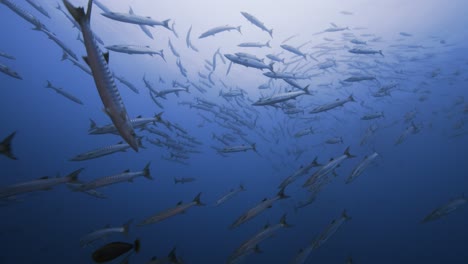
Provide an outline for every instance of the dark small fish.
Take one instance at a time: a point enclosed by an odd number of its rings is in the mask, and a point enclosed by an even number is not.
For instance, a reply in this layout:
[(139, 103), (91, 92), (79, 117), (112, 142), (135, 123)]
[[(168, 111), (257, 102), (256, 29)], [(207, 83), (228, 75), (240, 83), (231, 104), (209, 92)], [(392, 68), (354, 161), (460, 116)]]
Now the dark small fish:
[(11, 143), (16, 133), (16, 131), (12, 133), (7, 137), (0, 142), (0, 154), (2, 154), (13, 160), (17, 160), (17, 157), (13, 155), (12, 150)]
[(137, 254), (140, 248), (140, 243), (139, 239), (138, 239), (134, 241), (134, 244), (132, 244), (124, 242), (112, 242), (105, 245), (95, 251), (92, 255), (93, 260), (97, 263), (103, 263), (111, 261), (117, 258), (132, 249), (134, 249)]
[(181, 184), (192, 182), (196, 180), (195, 178), (174, 178), (174, 180), (175, 184), (179, 183), (183, 183)]

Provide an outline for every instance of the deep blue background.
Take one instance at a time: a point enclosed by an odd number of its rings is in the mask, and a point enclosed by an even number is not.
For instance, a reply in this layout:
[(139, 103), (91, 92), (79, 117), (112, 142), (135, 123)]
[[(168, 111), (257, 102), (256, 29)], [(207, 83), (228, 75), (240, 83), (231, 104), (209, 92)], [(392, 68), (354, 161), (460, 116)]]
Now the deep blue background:
[[(260, 108), (259, 123), (270, 134), (281, 125), (294, 132), (312, 125), (319, 133), (299, 139), (281, 136), (278, 144), (266, 142), (249, 130), (249, 140), (255, 141), (263, 158), (253, 152), (237, 153), (226, 158), (217, 155), (210, 146), (220, 146), (211, 137), (212, 132), (222, 134), (226, 130), (212, 123), (199, 127), (201, 120), (194, 109), (177, 105), (177, 101), (192, 101), (195, 96), (203, 96), (220, 104), (227, 104), (218, 94), (220, 83), (204, 96), (192, 88), (192, 94), (170, 95), (165, 103), (164, 118), (179, 124), (204, 143), (201, 154), (192, 154), (189, 167), (160, 159), (167, 151), (149, 144), (138, 153), (130, 151), (92, 160), (75, 163), (67, 160), (79, 153), (121, 141), (118, 136), (88, 136), (89, 117), (101, 124), (108, 124), (92, 78), (66, 61), (60, 62), (61, 50), (42, 33), (30, 30), (31, 26), (4, 6), (0, 4), (1, 37), (0, 50), (16, 56), (16, 60), (0, 58), (0, 62), (19, 72), (24, 80), (17, 80), (5, 75), (0, 75), (1, 138), (14, 131), (18, 131), (13, 143), (13, 152), (20, 160), (14, 161), (0, 156), (1, 186), (48, 176), (65, 175), (78, 168), (85, 168), (79, 179), (84, 181), (118, 173), (126, 169), (139, 170), (150, 160), (153, 182), (143, 178), (102, 189), (108, 198), (102, 201), (59, 185), (51, 191), (30, 194), (20, 198), (21, 202), (1, 207), (0, 234), (0, 263), (91, 263), (90, 254), (100, 245), (114, 240), (131, 241), (140, 237), (142, 245), (141, 252), (131, 258), (131, 263), (144, 263), (153, 256), (165, 256), (173, 246), (177, 246), (177, 253), (188, 263), (223, 263), (238, 246), (268, 223), (275, 224), (284, 212), (293, 228), (281, 230), (273, 237), (260, 245), (264, 253), (247, 257), (244, 263), (287, 263), (345, 209), (352, 218), (322, 247), (312, 253), (309, 263), (343, 263), (351, 255), (356, 263), (468, 263), (468, 211), (463, 207), (443, 219), (425, 224), (419, 222), (433, 209), (468, 191), (467, 136), (451, 138), (454, 133), (453, 124), (460, 119), (467, 121), (466, 104), (455, 106), (454, 102), (459, 95), (467, 98), (467, 52), (466, 45), (398, 54), (406, 58), (432, 53), (432, 58), (401, 63), (394, 69), (408, 72), (397, 91), (387, 98), (377, 99), (369, 95), (379, 84), (367, 82), (343, 89), (337, 81), (349, 77), (333, 72), (327, 74), (335, 82), (330, 96), (298, 99), (302, 106), (315, 105), (354, 93), (359, 102), (329, 113), (320, 114), (320, 120), (308, 123), (298, 118), (288, 117), (274, 108)], [(273, 197), (281, 180), (317, 155), (323, 164), (330, 158), (339, 156), (348, 144), (357, 158), (345, 161), (330, 184), (326, 186), (312, 205), (295, 212), (293, 206), (308, 196), (300, 187), (305, 178), (287, 188), (286, 192), (292, 198), (274, 203), (274, 207), (233, 231), (227, 227), (241, 214), (266, 197)], [(160, 76), (165, 79), (167, 89), (172, 80), (185, 81), (177, 70), (173, 70), (156, 57), (146, 64), (138, 64), (140, 56), (111, 53), (110, 67), (136, 85), (140, 91), (139, 96), (117, 82), (130, 116), (150, 116), (160, 111), (152, 102), (141, 79), (144, 72), (155, 85)], [(118, 226), (132, 218), (136, 223), (151, 215), (176, 205), (178, 201), (190, 202), (199, 191), (206, 206), (193, 208), (186, 213), (154, 225), (140, 227), (132, 226), (129, 237), (116, 236), (83, 249), (78, 246), (80, 237), (107, 224)], [(53, 20), (41, 19), (79, 55), (84, 55), (83, 45), (75, 40), (77, 32), (60, 13), (50, 10)], [(363, 134), (372, 121), (363, 121), (359, 118), (368, 111), (359, 105), (364, 101), (364, 105), (385, 113), (387, 118), (376, 121), (380, 127), (367, 145), (358, 146)], [(374, 150), (381, 154), (375, 165), (370, 167), (353, 184), (345, 185), (344, 181), (355, 165)], [(418, 111), (414, 122), (424, 125), (421, 132), (410, 136), (400, 145), (394, 147), (394, 142), (407, 126), (403, 121), (404, 114), (414, 109)], [(84, 106), (76, 105), (45, 87), (46, 80), (73, 93), (85, 102)], [(245, 185), (246, 191), (219, 207), (212, 206), (218, 198), (241, 183)], [(333, 147), (320, 143), (333, 136), (343, 136), (345, 143)], [(196, 177), (196, 182), (181, 185), (174, 185), (173, 177)], [(308, 149), (298, 161), (286, 151), (296, 147)], [(417, 87), (430, 92), (427, 101), (419, 101), (420, 93), (413, 91)], [(185, 62), (193, 82), (199, 69)], [(249, 89), (251, 100), (259, 99), (255, 90), (259, 83), (253, 83)], [(176, 61), (168, 47), (164, 48), (170, 66)], [(185, 29), (180, 29), (178, 42), (185, 48)], [(218, 62), (221, 69), (216, 79), (223, 79), (227, 66)], [(381, 61), (394, 59), (399, 50), (393, 50)], [(261, 73), (234, 65), (239, 70), (257, 75)], [(433, 78), (429, 74), (439, 68), (441, 74)], [(435, 43), (428, 40), (420, 44), (433, 47)], [(200, 62), (212, 57), (199, 57)], [(27, 3), (20, 3), (32, 12)], [(229, 85), (237, 86), (232, 78)], [(386, 45), (395, 44), (389, 39)]]

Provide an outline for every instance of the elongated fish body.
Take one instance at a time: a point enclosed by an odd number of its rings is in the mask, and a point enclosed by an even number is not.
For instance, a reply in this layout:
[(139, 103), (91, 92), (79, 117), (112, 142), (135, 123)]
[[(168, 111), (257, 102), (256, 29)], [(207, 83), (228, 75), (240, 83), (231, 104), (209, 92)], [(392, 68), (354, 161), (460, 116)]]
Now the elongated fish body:
[(283, 93), (277, 94), (272, 96), (268, 98), (262, 98), (260, 99), (256, 102), (251, 105), (258, 106), (273, 105), (277, 103), (284, 102), (302, 95), (309, 94), (308, 86), (303, 90), (305, 91), (298, 91)]
[(4, 139), (0, 142), (0, 153), (13, 160), (17, 160), (17, 158), (12, 152), (12, 141), (15, 135), (16, 135), (16, 131), (15, 131), (9, 135)]
[(258, 215), (267, 209), (272, 207), (273, 203), (281, 199), (285, 199), (290, 197), (284, 194), (284, 189), (281, 189), (275, 197), (267, 199), (267, 198), (263, 199), (262, 201), (252, 208), (243, 214), (231, 224), (230, 229), (236, 228), (237, 227)]
[(122, 226), (120, 227), (109, 227), (97, 230), (87, 234), (80, 239), (80, 243), (81, 247), (84, 247), (89, 245), (96, 241), (107, 237), (113, 234), (120, 233), (127, 235), (129, 230), (130, 225), (132, 221), (130, 220)]
[(166, 95), (171, 93), (175, 93), (178, 97), (178, 93), (181, 92), (187, 92), (189, 93), (188, 89), (184, 88), (173, 88), (169, 89), (158, 91), (155, 93), (156, 97), (160, 97), (164, 99), (166, 99)]
[(330, 138), (325, 141), (326, 144), (336, 144), (343, 143), (343, 141), (342, 137), (332, 137), (334, 138)]
[(303, 185), (303, 187), (306, 187), (314, 185), (317, 182), (322, 178), (324, 177), (335, 170), (343, 161), (349, 158), (353, 158), (356, 157), (349, 152), (349, 146), (344, 152), (344, 154), (334, 159), (332, 159), (327, 163), (318, 169), (315, 173), (311, 175)]
[(375, 80), (377, 78), (374, 76), (353, 76), (343, 80), (345, 82), (358, 82), (371, 80)]
[(312, 114), (328, 111), (337, 107), (338, 107), (342, 106), (348, 102), (356, 102), (351, 94), (348, 98), (344, 99), (338, 99), (334, 102), (320, 106), (317, 107), (310, 111), (308, 112)]
[(221, 26), (210, 29), (203, 33), (199, 36), (199, 39), (208, 37), (209, 36), (213, 36), (219, 33), (226, 31), (237, 30), (240, 34), (241, 32), (241, 26), (236, 27), (227, 25), (223, 26)]
[(17, 59), (13, 56), (4, 52), (0, 52), (0, 57), (8, 58), (9, 59), (14, 60)]
[(250, 22), (262, 30), (268, 32), (271, 38), (272, 36), (273, 38), (272, 33), (273, 29), (269, 29), (258, 19), (254, 16), (246, 12), (241, 12), (242, 15)]
[(300, 249), (299, 251), (294, 258), (290, 263), (291, 264), (305, 264), (309, 257), (312, 252), (313, 248), (313, 244), (310, 245), (303, 249)]
[(104, 12), (107, 13), (112, 11), (104, 5), (98, 0), (93, 0), (93, 3), (97, 6)]
[(79, 68), (86, 73), (92, 76), (92, 73), (90, 68), (89, 67), (82, 64), (77, 61), (69, 56), (67, 52), (63, 51), (62, 59), (60, 60), (68, 60), (72, 62), (74, 66), (78, 67)]
[(422, 220), (421, 223), (424, 223), (436, 220), (440, 218), (449, 214), (467, 203), (467, 199), (463, 196), (451, 200), (447, 203), (435, 209)]
[(170, 38), (168, 41), (168, 44), (174, 56), (179, 57), (180, 57), (180, 55), (174, 47), (173, 44), (172, 45)]
[(382, 112), (375, 112), (377, 113), (367, 114), (361, 117), (361, 120), (370, 120), (379, 118), (384, 117), (384, 113)]
[(137, 139), (119, 92), (115, 84), (113, 76), (108, 67), (108, 62), (96, 43), (93, 32), (90, 27), (90, 20), (92, 4), (92, 0), (88, 1), (88, 7), (86, 15), (82, 7), (76, 8), (70, 4), (67, 0), (63, 0), (67, 9), (73, 17), (80, 25), (88, 57), (87, 56), (86, 60), (92, 71), (95, 83), (102, 101), (105, 107), (105, 111), (109, 116), (122, 137), (133, 150), (138, 151), (138, 144)]
[[(153, 39), (153, 35), (152, 34), (149, 30), (145, 25), (139, 24), (140, 28), (149, 38)], [(134, 12), (132, 8), (130, 6), (129, 10), (129, 14), (131, 15), (134, 15)], [(108, 11), (102, 10), (106, 13), (111, 12), (109, 11)]]
[(251, 42), (246, 42), (238, 44), (239, 47), (244, 47), (259, 48), (266, 47), (271, 48), (270, 43), (270, 41), (265, 42), (267, 43)]
[(374, 152), (370, 155), (365, 157), (353, 170), (347, 179), (345, 183), (348, 184), (355, 180), (358, 176), (362, 174), (365, 169), (377, 158), (379, 154), (376, 152)]
[[(109, 124), (101, 127), (98, 127), (95, 122), (92, 119), (91, 122), (90, 128), (88, 131), (89, 134), (95, 134), (93, 135), (102, 134), (118, 134), (117, 130), (113, 124)], [(155, 115), (154, 117), (150, 118), (138, 117), (136, 118), (131, 120), (132, 126), (135, 128), (140, 128), (144, 127), (148, 124), (152, 123), (159, 122), (163, 119), (161, 119), (162, 112), (160, 113)]]
[(83, 105), (83, 102), (79, 99), (73, 95), (61, 88), (55, 87), (49, 82), (51, 81), (47, 81), (47, 85), (46, 88), (49, 88), (53, 90), (59, 94), (72, 101), (78, 104)]
[(297, 132), (297, 133), (294, 134), (294, 137), (299, 138), (304, 136), (309, 135), (314, 133), (314, 131), (312, 127), (308, 128), (307, 128)]
[(124, 78), (123, 77), (114, 75), (114, 78), (118, 80), (123, 84), (129, 88), (130, 89), (137, 94), (139, 94), (139, 90), (131, 83)]
[[(195, 178), (174, 178), (174, 183), (176, 184), (180, 183), (182, 184), (192, 182), (196, 180)], [(171, 156), (173, 156), (173, 153), (171, 153)], [(179, 155), (178, 157), (180, 158)]]
[(9, 198), (7, 197), (15, 196), (26, 193), (38, 191), (49, 190), (56, 185), (73, 182), (76, 182), (79, 174), (83, 169), (82, 168), (75, 171), (64, 177), (51, 178), (47, 178), (47, 177), (36, 180), (25, 182), (4, 187), (0, 188), (0, 199)]
[(120, 143), (118, 144), (109, 146), (102, 148), (97, 149), (87, 152), (78, 155), (71, 159), (69, 160), (72, 161), (80, 161), (98, 158), (104, 156), (112, 154), (118, 152), (124, 152), (132, 146), (129, 145), (124, 143)]
[(273, 79), (297, 79), (295, 80), (304, 79), (310, 79), (310, 76), (300, 75), (294, 73), (286, 72), (277, 73), (279, 72), (267, 72), (262, 74)]
[(290, 184), (297, 180), (300, 176), (302, 176), (308, 173), (313, 167), (317, 167), (321, 165), (317, 162), (317, 157), (315, 157), (313, 161), (307, 165), (306, 166), (302, 166), (295, 172), (289, 176), (280, 184), (278, 188), (280, 189), (284, 189), (285, 188)]
[(361, 48), (354, 48), (347, 51), (351, 52), (349, 53), (360, 54), (379, 54), (383, 56), (382, 50), (363, 49)]
[(323, 31), (326, 32), (337, 32), (347, 30), (350, 28), (348, 27), (333, 27), (329, 28)]
[(240, 152), (244, 152), (251, 149), (256, 152), (256, 147), (255, 143), (251, 145), (245, 145), (235, 146), (225, 147), (219, 150), (218, 152), (223, 153), (229, 153)]
[(152, 180), (153, 179), (150, 174), (149, 168), (150, 164), (149, 162), (142, 171), (135, 172), (131, 172), (127, 170), (122, 173), (115, 175), (102, 177), (87, 183), (83, 184), (76, 189), (78, 191), (82, 191), (93, 190), (114, 184), (124, 182), (133, 182), (134, 179), (138, 177), (143, 176), (148, 179)]
[(233, 189), (226, 194), (224, 195), (216, 201), (215, 205), (218, 206), (224, 203), (232, 198), (237, 194), (243, 191), (245, 191), (245, 189), (243, 185), (240, 185), (239, 188), (235, 189)]
[(284, 63), (284, 58), (282, 59), (275, 55), (271, 54), (267, 54), (266, 57), (273, 61)]
[(139, 252), (140, 247), (140, 243), (138, 239), (134, 241), (134, 244), (132, 244), (124, 242), (112, 242), (105, 245), (93, 252), (92, 257), (93, 261), (97, 263), (105, 263), (113, 260), (133, 249), (134, 249), (135, 252)]
[(367, 43), (368, 42), (357, 39), (353, 39), (349, 41), (352, 43), (358, 45), (366, 45)]
[(263, 59), (259, 59), (259, 58), (252, 54), (247, 53), (243, 52), (238, 52), (233, 55), (235, 55), (240, 58), (242, 58), (254, 60), (261, 62), (263, 62)]
[(193, 45), (191, 42), (190, 38), (192, 27), (191, 25), (187, 33), (186, 38), (186, 43), (188, 48), (190, 48), (196, 52), (200, 51), (194, 46)]
[(76, 54), (62, 41), (54, 34), (44, 29), (40, 30), (45, 33), (48, 37), (50, 39), (56, 43), (59, 46), (69, 55), (76, 60), (78, 60), (78, 58)]
[(307, 56), (297, 48), (294, 47), (286, 44), (282, 44), (284, 45), (280, 45), (280, 47), (287, 51), (288, 51), (299, 56), (301, 56), (305, 58), (303, 59), (307, 59)]
[(333, 236), (340, 227), (347, 221), (351, 219), (352, 218), (347, 215), (346, 210), (344, 210), (339, 218), (332, 221), (329, 225), (319, 236), (315, 241), (314, 244), (313, 248), (316, 249), (323, 245), (329, 238)]
[(228, 263), (232, 263), (241, 257), (243, 257), (252, 252), (256, 250), (255, 249), (260, 243), (269, 238), (274, 236), (274, 235), (279, 229), (287, 227), (291, 227), (286, 221), (286, 215), (283, 215), (279, 223), (273, 226), (266, 225), (263, 229), (243, 243), (233, 252), (229, 258)]
[(272, 70), (272, 64), (268, 65), (267, 65), (261, 61), (254, 59), (246, 57), (241, 57), (230, 54), (225, 54), (224, 56), (229, 60), (234, 63), (242, 65), (248, 67), (256, 68), (261, 70), (266, 69)]
[(2, 64), (0, 64), (0, 72), (2, 72), (12, 77), (17, 79), (22, 80), (22, 77), (15, 71), (14, 71), (7, 66)]
[(104, 12), (106, 13), (101, 13), (101, 15), (114, 20), (122, 22), (140, 25), (147, 25), (152, 27), (155, 26), (162, 26), (170, 30), (168, 23), (169, 23), (170, 19), (165, 20), (161, 22), (162, 21), (157, 21), (152, 19), (149, 17), (142, 16), (134, 14), (121, 13), (115, 12)]
[(155, 54), (161, 56), (165, 61), (163, 50), (156, 51), (151, 49), (149, 46), (126, 45), (109, 45), (111, 46), (106, 46), (106, 49), (111, 50), (117, 52), (129, 54), (147, 54), (153, 56), (153, 54)]
[(33, 0), (26, 0), (29, 4), (42, 14), (47, 17), (50, 18), (50, 17), (48, 13), (43, 7), (38, 4)]
[(171, 208), (161, 212), (148, 218), (144, 220), (139, 224), (136, 226), (142, 226), (159, 222), (169, 218), (178, 214), (183, 213), (189, 209), (194, 206), (204, 206), (204, 205), (200, 200), (201, 193), (199, 193), (191, 202), (183, 204), (182, 202), (179, 202), (176, 207)]
[(30, 23), (35, 26), (35, 29), (46, 29), (46, 26), (35, 17), (20, 7), (16, 5), (16, 3), (9, 0), (0, 0), (0, 3), (2, 3), (5, 5), (18, 15)]

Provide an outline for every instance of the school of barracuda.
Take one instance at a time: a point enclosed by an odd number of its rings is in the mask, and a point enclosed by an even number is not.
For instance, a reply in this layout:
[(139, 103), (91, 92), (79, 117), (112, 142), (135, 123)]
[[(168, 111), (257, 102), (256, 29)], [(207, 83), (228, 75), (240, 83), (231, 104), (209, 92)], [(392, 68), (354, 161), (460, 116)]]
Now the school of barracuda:
[[(309, 197), (293, 206), (296, 213), (314, 202), (322, 190), (333, 181), (341, 180), (347, 184), (355, 184), (376, 163), (384, 162), (385, 153), (381, 153), (372, 145), (381, 130), (391, 127), (400, 127), (400, 132), (391, 138), (395, 146), (403, 144), (432, 127), (416, 108), (395, 120), (389, 113), (398, 94), (410, 94), (421, 110), (432, 93), (431, 80), (453, 82), (468, 77), (459, 72), (448, 72), (435, 65), (430, 68), (433, 58), (455, 47), (438, 36), (429, 36), (422, 45), (413, 44), (410, 33), (396, 31), (396, 41), (385, 40), (361, 27), (331, 25), (322, 31), (310, 34), (310, 41), (303, 43), (294, 42), (297, 34), (283, 40), (275, 40), (275, 30), (254, 15), (239, 9), (239, 20), (207, 28), (176, 29), (176, 18), (167, 18), (158, 13), (159, 21), (142, 13), (137, 15), (130, 7), (129, 12), (118, 12), (96, 0), (82, 7), (63, 0), (52, 11), (31, 0), (23, 1), (0, 0), (3, 5), (31, 24), (35, 30), (41, 32), (63, 51), (63, 63), (70, 62), (94, 81), (105, 113), (109, 118), (108, 124), (99, 124), (90, 118), (89, 135), (112, 135), (120, 137), (120, 143), (89, 149), (67, 158), (79, 167), (74, 171), (63, 172), (68, 176), (32, 178), (0, 188), (0, 201), (13, 207), (19, 196), (29, 193), (50, 190), (59, 185), (66, 185), (71, 191), (87, 194), (98, 199), (108, 198), (100, 189), (110, 185), (152, 180), (162, 176), (156, 168), (162, 159), (188, 167), (193, 156), (204, 151), (214, 152), (227, 159), (234, 155), (250, 155), (255, 158), (271, 160), (273, 169), (280, 171), (289, 170), (276, 190), (271, 190), (271, 196), (250, 204), (228, 228), (233, 232), (266, 210), (301, 191)], [(123, 225), (96, 230), (77, 239), (83, 247), (93, 246), (106, 237), (117, 234), (132, 235), (132, 229), (142, 228), (208, 204), (200, 191), (191, 201), (181, 202), (163, 211), (146, 212), (147, 218), (134, 221), (122, 220)], [(87, 168), (79, 162), (129, 151), (141, 152), (149, 148), (161, 148), (166, 154), (149, 161), (137, 171), (125, 170), (85, 181), (79, 176)], [(172, 36), (155, 46), (128, 44), (123, 35), (120, 43), (105, 43), (93, 29), (93, 16), (108, 17), (108, 23), (130, 23), (138, 27), (149, 39), (154, 39), (153, 32), (170, 31)], [(124, 73), (111, 71), (114, 53), (150, 55), (162, 65), (174, 63), (181, 75), (176, 81), (142, 71), (140, 81), (128, 79)], [(261, 252), (261, 242), (294, 227), (285, 213), (276, 224), (266, 226), (241, 243), (226, 259), (226, 263), (239, 263), (252, 254)], [(291, 258), (291, 263), (306, 263), (310, 255), (321, 247), (352, 218), (353, 213), (341, 207), (328, 226), (321, 227), (321, 232)], [(213, 126), (226, 132), (209, 133), (211, 142), (202, 142), (183, 126), (167, 119), (164, 106), (168, 101), (177, 102), (180, 111), (194, 113), (201, 127)], [(204, 68), (194, 70), (179, 51), (185, 48), (196, 55), (206, 42), (227, 34), (236, 35), (239, 41), (233, 45), (235, 52), (223, 53), (224, 46), (212, 51), (212, 58), (198, 58), (204, 62)], [(453, 103), (440, 113), (453, 122), (448, 137), (458, 139), (468, 135), (468, 103), (461, 94), (453, 96)], [(131, 263), (131, 256), (140, 250), (140, 240), (133, 243), (113, 242), (97, 250), (93, 255), (95, 262), (107, 262), (125, 254), (120, 263)], [(154, 101), (154, 116), (131, 118), (120, 92), (123, 88)], [(47, 23), (67, 23), (79, 30), (77, 41), (81, 41), (86, 54), (78, 54), (48, 28)], [(226, 80), (233, 68), (246, 74), (255, 75), (265, 81), (257, 88), (261, 97), (253, 97), (248, 90)], [(421, 218), (422, 223), (433, 221), (451, 213), (467, 202), (463, 195), (441, 205)], [(349, 138), (344, 131), (329, 129), (325, 123), (347, 122), (336, 114), (342, 112), (362, 125), (360, 138)], [(78, 105), (87, 104), (63, 84), (44, 77), (44, 93), (52, 91)], [(13, 146), (20, 140), (15, 131), (3, 132), (0, 153), (12, 160), (22, 159)], [(0, 71), (7, 76), (23, 81), (22, 64), (15, 69), (9, 66), (15, 55), (0, 50)], [(241, 183), (227, 191), (211, 204), (218, 206), (255, 188)], [(165, 258), (150, 257), (147, 263), (185, 263), (174, 249)], [(190, 184), (198, 179), (197, 174), (192, 177), (172, 177), (175, 184)], [(258, 30), (259, 40), (243, 39), (242, 30)], [(342, 146), (331, 157), (322, 155), (323, 150), (333, 145)], [(407, 71), (405, 65), (427, 64), (421, 72)], [(345, 163), (353, 164), (353, 170), (345, 171), (339, 167)], [(287, 148), (280, 150), (274, 146), (283, 141), (287, 141)], [(297, 161), (306, 156), (309, 163), (302, 165)], [(353, 16), (352, 12), (342, 11), (340, 15)], [(275, 126), (265, 126), (266, 121), (271, 121)], [(418, 83), (409, 81), (415, 78), (422, 81)], [(352, 263), (351, 257), (343, 262)]]

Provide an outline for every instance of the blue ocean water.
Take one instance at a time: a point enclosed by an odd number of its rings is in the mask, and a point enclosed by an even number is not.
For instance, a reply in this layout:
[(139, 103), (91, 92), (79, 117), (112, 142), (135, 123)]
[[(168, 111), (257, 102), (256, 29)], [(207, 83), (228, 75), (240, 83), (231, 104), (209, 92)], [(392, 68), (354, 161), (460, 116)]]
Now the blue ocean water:
[[(350, 218), (321, 246), (313, 249), (306, 263), (468, 263), (468, 210), (463, 205), (439, 219), (425, 223), (420, 222), (434, 210), (457, 198), (464, 199), (467, 190), (468, 98), (468, 59), (466, 19), (466, 1), (380, 1), (262, 1), (102, 1), (111, 11), (127, 13), (130, 5), (135, 13), (159, 21), (169, 19), (170, 29), (159, 26), (148, 27), (154, 38), (149, 38), (137, 25), (115, 21), (101, 15), (104, 11), (93, 5), (90, 28), (105, 43), (99, 47), (122, 44), (145, 46), (164, 53), (164, 57), (110, 52), (109, 65), (111, 71), (132, 83), (139, 91), (138, 95), (116, 79), (117, 86), (130, 117), (151, 117), (161, 112), (163, 120), (181, 127), (188, 134), (160, 123), (149, 126), (167, 133), (172, 141), (139, 128), (135, 130), (144, 147), (85, 161), (70, 161), (75, 155), (123, 141), (119, 135), (89, 135), (90, 118), (100, 126), (110, 123), (92, 77), (67, 60), (62, 60), (63, 49), (5, 5), (0, 5), (1, 35), (0, 52), (15, 56), (15, 60), (0, 56), (0, 63), (19, 73), (22, 80), (0, 73), (1, 140), (13, 132), (12, 151), (17, 161), (0, 154), (0, 195), (11, 185), (48, 177), (64, 176), (83, 167), (79, 180), (85, 182), (126, 171), (140, 171), (149, 161), (152, 181), (143, 177), (98, 189), (106, 198), (93, 197), (64, 184), (46, 190), (1, 197), (0, 263), (94, 263), (91, 254), (105, 244), (116, 241), (132, 243), (136, 239), (141, 240), (141, 250), (128, 258), (129, 263), (148, 263), (154, 255), (164, 259), (174, 246), (183, 263), (226, 263), (236, 249), (259, 232), (277, 224), (284, 213), (291, 228), (282, 228), (258, 244), (263, 253), (250, 253), (238, 263), (291, 263), (300, 250), (308, 247), (346, 211)], [(316, 158), (322, 166), (341, 156), (347, 147), (354, 156), (323, 177), (325, 183), (312, 191), (302, 187), (303, 183), (321, 167), (313, 168), (285, 188), (284, 192), (289, 198), (279, 200), (259, 215), (233, 229), (228, 228), (240, 216), (266, 198), (275, 197), (283, 180)], [(271, 79), (262, 74), (268, 71), (231, 63), (224, 55), (238, 52), (255, 55), (267, 65), (272, 61), (265, 56), (272, 53), (285, 61), (273, 63), (273, 71), (308, 77), (295, 80), (313, 93), (269, 106), (252, 106), (255, 101), (281, 93), (300, 91), (280, 79)], [(76, 39), (80, 31), (55, 7), (59, 5), (68, 14), (62, 2), (35, 0), (49, 12), (50, 18), (43, 16), (26, 1), (10, 1), (38, 19), (76, 54), (81, 64), (86, 53), (83, 43)], [(202, 206), (194, 206), (184, 213), (150, 225), (137, 226), (143, 219), (192, 200), (200, 191)], [(80, 239), (90, 232), (108, 226), (117, 227), (133, 219), (128, 235), (115, 234), (85, 247), (80, 247)], [(190, 85), (187, 91), (156, 98), (162, 107), (154, 103), (143, 79), (147, 79), (156, 91), (173, 88), (173, 81)], [(351, 184), (344, 183), (356, 166), (374, 151), (380, 155)], [(312, 114), (311, 109), (352, 95), (355, 101), (325, 112)], [(81, 106), (45, 87), (48, 81), (84, 101)], [(199, 39), (206, 30), (225, 25), (242, 28)], [(246, 189), (219, 206), (214, 206), (217, 200), (242, 184)], [(273, 29), (272, 36), (247, 20), (240, 12), (252, 14), (268, 29)], [(249, 146), (253, 143), (257, 150), (223, 154), (223, 147)], [(239, 43), (268, 41), (272, 48), (242, 48)], [(184, 77), (168, 44), (169, 39), (180, 56), (179, 60), (188, 73)], [(368, 76), (376, 79), (357, 82), (344, 81), (351, 76)], [(282, 48), (285, 43), (305, 53), (304, 58)], [(196, 178), (193, 182), (174, 184), (174, 177)], [(176, 142), (177, 147), (153, 145), (151, 141)], [(314, 133), (298, 138), (295, 133), (311, 127)], [(378, 53), (360, 55), (349, 51), (354, 48)], [(364, 121), (363, 116), (379, 112), (384, 116)], [(297, 207), (315, 194), (315, 201), (302, 208)], [(343, 139), (335, 145), (324, 143), (334, 137)], [(379, 88), (395, 85), (391, 90), (378, 95)], [(191, 43), (198, 51), (186, 46), (189, 27)], [(87, 1), (71, 1), (74, 6), (86, 6)], [(221, 96), (240, 89), (243, 95)], [(170, 154), (189, 156), (177, 159)], [(299, 109), (298, 113), (288, 114), (291, 109)], [(201, 99), (216, 105), (208, 107)], [(122, 263), (122, 256), (111, 263)], [(366, 44), (354, 44), (353, 39)], [(330, 67), (319, 67), (328, 62)], [(229, 143), (225, 145), (217, 137)]]

